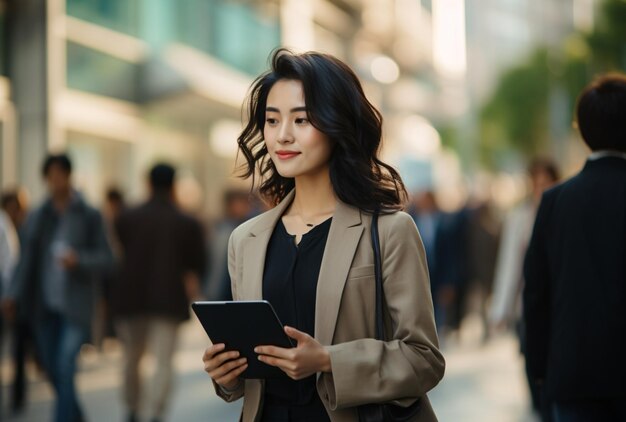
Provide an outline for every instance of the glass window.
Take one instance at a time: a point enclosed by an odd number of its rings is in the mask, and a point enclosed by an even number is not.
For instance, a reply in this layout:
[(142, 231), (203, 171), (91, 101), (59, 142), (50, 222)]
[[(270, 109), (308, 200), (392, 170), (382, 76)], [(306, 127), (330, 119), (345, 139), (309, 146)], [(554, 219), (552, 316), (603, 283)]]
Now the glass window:
[(72, 42), (67, 42), (67, 86), (70, 88), (129, 101), (137, 102), (138, 97), (138, 89), (139, 67), (133, 64)]
[(127, 193), (133, 177), (132, 166), (133, 148), (131, 144), (81, 133), (66, 132), (67, 140), (67, 148), (75, 167), (73, 172), (77, 187), (87, 198), (91, 204), (98, 205), (102, 203), (105, 192), (110, 187), (116, 187)]
[(122, 32), (130, 35), (137, 36), (139, 32), (139, 24), (140, 0), (66, 0), (66, 10), (68, 15)]
[(278, 7), (265, 6), (262, 10), (259, 6), (255, 6), (224, 0), (182, 0), (177, 8), (176, 33), (177, 40), (199, 49), (244, 72), (255, 75), (266, 69), (267, 65), (267, 58), (271, 50), (280, 45), (280, 33), (278, 11)]
[(211, 52), (212, 39), (211, 20), (211, 18), (216, 8), (213, 0), (180, 0), (175, 19), (175, 34), (176, 41), (192, 46), (205, 52)]

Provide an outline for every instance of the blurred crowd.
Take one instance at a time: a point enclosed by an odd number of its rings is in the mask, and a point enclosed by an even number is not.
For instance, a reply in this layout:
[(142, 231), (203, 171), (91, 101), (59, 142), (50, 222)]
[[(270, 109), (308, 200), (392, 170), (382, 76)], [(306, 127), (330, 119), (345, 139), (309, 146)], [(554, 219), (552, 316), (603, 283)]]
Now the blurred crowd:
[[(167, 409), (173, 379), (172, 358), (176, 348), (178, 328), (189, 316), (189, 303), (197, 299), (228, 300), (232, 298), (227, 263), (227, 247), (230, 234), (235, 227), (263, 210), (264, 204), (247, 190), (229, 189), (223, 193), (223, 217), (209, 223), (182, 211), (176, 200), (175, 182), (176, 168), (166, 163), (156, 164), (148, 174), (150, 194), (144, 203), (129, 207), (122, 191), (114, 187), (107, 190), (101, 211), (94, 209), (72, 185), (72, 163), (66, 154), (48, 156), (41, 168), (49, 196), (39, 205), (30, 209), (25, 195), (20, 189), (3, 192), (0, 216), (0, 252), (2, 275), (3, 342), (11, 347), (5, 358), (13, 366), (10, 394), (2, 404), (19, 413), (26, 404), (27, 385), (25, 365), (29, 358), (48, 376), (57, 397), (54, 421), (81, 421), (83, 416), (74, 382), (77, 357), (83, 344), (89, 343), (101, 350), (105, 341), (118, 341), (124, 349), (124, 384), (123, 399), (131, 422), (146, 412), (152, 422), (161, 420)], [(480, 314), (484, 343), (494, 332), (513, 330), (520, 334), (521, 351), (524, 343), (521, 326), (522, 263), (541, 193), (559, 179), (559, 171), (550, 159), (537, 159), (528, 166), (529, 195), (511, 210), (500, 210), (491, 198), (470, 198), (458, 211), (443, 211), (438, 204), (436, 190), (413, 191), (407, 209), (418, 227), (427, 253), (436, 320), (442, 341), (456, 337), (467, 314)], [(152, 354), (158, 363), (148, 392), (141, 391), (140, 360), (147, 353)], [(533, 394), (533, 405), (539, 407), (539, 399)]]
[[(0, 215), (0, 262), (2, 289), (3, 344), (10, 344), (10, 356), (2, 357), (13, 366), (10, 398), (5, 405), (18, 414), (25, 407), (27, 385), (25, 363), (30, 357), (47, 376), (57, 397), (53, 420), (67, 422), (84, 420), (75, 384), (77, 358), (82, 347), (86, 342), (101, 348), (106, 338), (116, 338), (124, 347), (124, 400), (130, 421), (136, 421), (145, 413), (151, 421), (160, 421), (166, 411), (174, 374), (171, 366), (180, 324), (189, 318), (189, 302), (202, 298), (225, 300), (230, 298), (230, 283), (227, 270), (227, 245), (230, 233), (235, 227), (256, 213), (260, 202), (253, 199), (248, 191), (235, 189), (226, 191), (223, 196), (224, 216), (209, 227), (197, 218), (181, 210), (176, 199), (175, 182), (176, 168), (166, 163), (155, 164), (148, 175), (150, 194), (144, 203), (129, 208), (120, 189), (112, 188), (106, 192), (102, 210), (94, 209), (72, 183), (72, 162), (66, 154), (48, 155), (42, 167), (42, 176), (47, 188), (47, 197), (40, 205), (29, 209), (24, 193), (19, 190), (3, 191)], [(147, 352), (155, 356), (157, 370), (150, 383), (150, 391), (141, 391), (140, 361)]]

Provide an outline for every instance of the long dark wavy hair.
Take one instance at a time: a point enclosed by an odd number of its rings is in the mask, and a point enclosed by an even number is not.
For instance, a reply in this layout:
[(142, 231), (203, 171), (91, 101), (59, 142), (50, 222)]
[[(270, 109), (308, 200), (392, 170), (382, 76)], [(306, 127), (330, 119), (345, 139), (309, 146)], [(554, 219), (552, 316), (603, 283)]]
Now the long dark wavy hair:
[(246, 178), (252, 176), (254, 185), (257, 167), (261, 178), (260, 193), (274, 205), (281, 201), (295, 186), (295, 179), (281, 177), (269, 156), (263, 137), (267, 99), (270, 89), (278, 80), (297, 80), (302, 83), (308, 118), (312, 125), (328, 137), (333, 147), (329, 163), (330, 179), (336, 195), (343, 202), (368, 212), (379, 209), (391, 211), (401, 209), (407, 199), (407, 192), (398, 172), (377, 157), (382, 137), (382, 115), (366, 98), (358, 78), (348, 66), (332, 56), (315, 52), (295, 54), (286, 49), (278, 49), (271, 54), (271, 69), (257, 78), (253, 84), (247, 100), (248, 122), (238, 138), (238, 146), (246, 161), (243, 166), (241, 177)]

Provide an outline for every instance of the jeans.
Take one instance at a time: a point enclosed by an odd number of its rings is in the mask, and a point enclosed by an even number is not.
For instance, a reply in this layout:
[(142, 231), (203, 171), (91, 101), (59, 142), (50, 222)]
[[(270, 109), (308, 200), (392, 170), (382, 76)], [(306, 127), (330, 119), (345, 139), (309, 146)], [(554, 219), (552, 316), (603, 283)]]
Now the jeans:
[(561, 402), (557, 402), (552, 405), (552, 411), (554, 418), (554, 422), (592, 422), (599, 421), (626, 422), (626, 407), (623, 406), (626, 401), (626, 397), (618, 399), (585, 400)]
[(88, 339), (89, 329), (66, 319), (63, 315), (56, 312), (47, 312), (45, 317), (34, 326), (35, 337), (41, 360), (56, 393), (56, 404), (54, 416), (54, 422), (79, 422), (83, 420), (82, 411), (79, 404), (75, 387), (76, 360), (82, 344)]

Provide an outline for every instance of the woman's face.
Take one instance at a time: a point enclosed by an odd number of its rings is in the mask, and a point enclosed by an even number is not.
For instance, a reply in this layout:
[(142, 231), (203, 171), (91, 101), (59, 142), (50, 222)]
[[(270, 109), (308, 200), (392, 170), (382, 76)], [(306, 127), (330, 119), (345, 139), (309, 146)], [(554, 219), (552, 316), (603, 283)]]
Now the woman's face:
[(271, 88), (267, 98), (265, 114), (265, 124), (263, 130), (264, 139), (271, 158), (279, 174), (286, 178), (295, 178), (303, 176), (314, 176), (328, 171), (328, 165), (332, 150), (331, 144), (328, 138), (311, 124), (308, 120), (302, 83), (296, 80), (279, 80)]

